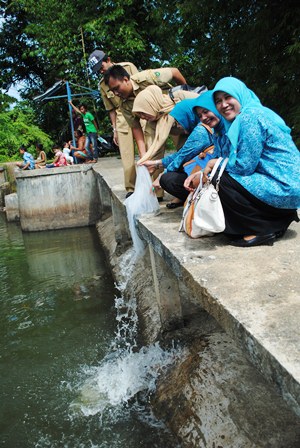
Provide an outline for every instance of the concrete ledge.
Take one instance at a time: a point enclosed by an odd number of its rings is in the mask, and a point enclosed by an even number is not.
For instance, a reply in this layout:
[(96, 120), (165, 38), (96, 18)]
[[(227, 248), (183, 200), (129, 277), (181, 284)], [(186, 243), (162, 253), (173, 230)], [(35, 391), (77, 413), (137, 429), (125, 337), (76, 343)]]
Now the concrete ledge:
[[(225, 237), (221, 235), (215, 237), (193, 240), (178, 231), (182, 209), (170, 211), (162, 204), (160, 216), (141, 218), (138, 225), (140, 235), (165, 262), (176, 276), (190, 291), (191, 305), (197, 305), (205, 309), (236, 342), (255, 366), (271, 384), (275, 386), (293, 410), (300, 416), (300, 304), (298, 292), (300, 284), (299, 277), (299, 239), (297, 223), (293, 223), (283, 239), (276, 242), (273, 247), (264, 246), (253, 248), (236, 248), (228, 245)], [(125, 192), (120, 184), (122, 177), (121, 164), (115, 159), (101, 159), (101, 163), (93, 168), (101, 178), (101, 182), (111, 193), (114, 202), (121, 209), (125, 209), (123, 204)]]
[(100, 217), (99, 198), (97, 183), (91, 165), (75, 165), (73, 166), (16, 172), (17, 189), (19, 201), (19, 208), (21, 227), (23, 231), (39, 231), (43, 230), (85, 226), (95, 224)]

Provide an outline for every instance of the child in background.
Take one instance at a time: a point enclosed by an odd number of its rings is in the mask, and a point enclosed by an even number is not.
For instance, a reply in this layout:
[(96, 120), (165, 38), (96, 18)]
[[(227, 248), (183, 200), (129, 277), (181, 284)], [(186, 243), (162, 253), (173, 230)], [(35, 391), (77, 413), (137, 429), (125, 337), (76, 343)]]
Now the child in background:
[(63, 149), (63, 153), (65, 156), (68, 164), (73, 165), (74, 163), (74, 158), (70, 155), (71, 149), (70, 150), (70, 145), (67, 141), (66, 143), (65, 141)]
[(39, 143), (37, 144), (36, 145), (36, 150), (38, 154), (38, 156), (36, 160), (35, 161), (35, 167), (36, 169), (43, 168), (46, 166), (46, 162), (47, 160), (45, 151), (43, 149), (43, 145)]
[(67, 166), (67, 162), (65, 154), (61, 151), (61, 149), (59, 145), (54, 145), (52, 149), (53, 149), (55, 156), (55, 157), (52, 164), (48, 164), (47, 163), (46, 168), (51, 168), (63, 166)]
[(25, 146), (22, 145), (19, 149), (19, 151), (22, 156), (24, 161), (22, 162), (17, 162), (17, 165), (20, 169), (25, 170), (31, 170), (35, 168), (35, 161), (32, 155), (28, 152), (26, 150)]

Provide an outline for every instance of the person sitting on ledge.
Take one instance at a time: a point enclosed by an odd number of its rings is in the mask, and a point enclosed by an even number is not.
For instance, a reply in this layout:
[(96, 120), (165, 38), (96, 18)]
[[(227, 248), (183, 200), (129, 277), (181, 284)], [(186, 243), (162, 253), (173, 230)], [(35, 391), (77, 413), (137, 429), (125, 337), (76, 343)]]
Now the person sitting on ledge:
[(76, 141), (76, 147), (72, 145), (71, 141), (69, 142), (71, 151), (71, 154), (75, 160), (79, 163), (85, 163), (88, 159), (88, 154), (85, 148), (86, 138), (80, 130), (76, 130), (74, 133)]
[(65, 154), (61, 151), (60, 145), (54, 145), (52, 148), (55, 154), (55, 156), (53, 162), (54, 163), (48, 164), (47, 163), (46, 168), (52, 168), (56, 167), (67, 166), (67, 162)]
[(73, 165), (74, 163), (74, 158), (70, 155), (71, 149), (70, 151), (70, 146), (69, 142), (64, 142), (63, 151), (64, 154), (67, 160), (68, 165)]
[(36, 146), (36, 148), (38, 155), (37, 159), (35, 161), (35, 167), (36, 169), (43, 168), (47, 165), (46, 164), (47, 159), (45, 151), (43, 149), (43, 145), (39, 143), (37, 143)]
[(19, 149), (20, 154), (24, 157), (23, 158), (24, 162), (17, 162), (17, 165), (20, 169), (25, 170), (31, 170), (35, 169), (35, 162), (34, 158), (30, 153), (26, 151), (26, 149), (24, 145), (22, 145)]

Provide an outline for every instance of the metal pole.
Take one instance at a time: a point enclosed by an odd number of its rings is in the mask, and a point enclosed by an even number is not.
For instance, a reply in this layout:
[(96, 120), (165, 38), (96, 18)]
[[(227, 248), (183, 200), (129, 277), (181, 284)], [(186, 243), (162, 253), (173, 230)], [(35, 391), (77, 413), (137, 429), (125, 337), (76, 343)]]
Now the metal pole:
[[(91, 88), (91, 84), (90, 81), (89, 72), (87, 64), (87, 58), (86, 54), (84, 36), (83, 32), (83, 28), (81, 25), (80, 29), (82, 46), (83, 55), (85, 63), (87, 79), (89, 87), (90, 88)], [(92, 97), (92, 101), (94, 113), (95, 115), (96, 121), (98, 124), (99, 126), (99, 121), (97, 116), (97, 112), (95, 104), (94, 97)]]
[(72, 116), (72, 107), (69, 103), (70, 100), (72, 99), (70, 86), (68, 81), (66, 81), (67, 96), (68, 100), (68, 104), (70, 116), (70, 120), (71, 128), (72, 138), (73, 146), (77, 147), (76, 146), (76, 144), (74, 132), (74, 126)]

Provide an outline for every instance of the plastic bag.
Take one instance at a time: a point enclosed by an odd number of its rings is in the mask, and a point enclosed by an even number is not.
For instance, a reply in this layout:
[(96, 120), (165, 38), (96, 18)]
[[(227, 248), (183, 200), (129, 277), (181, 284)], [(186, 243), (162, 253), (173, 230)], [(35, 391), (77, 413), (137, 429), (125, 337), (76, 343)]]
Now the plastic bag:
[(156, 195), (152, 191), (152, 181), (149, 173), (146, 167), (142, 166), (137, 166), (137, 175), (134, 193), (126, 199), (124, 203), (126, 208), (128, 221), (134, 248), (136, 254), (140, 254), (144, 248), (144, 244), (137, 234), (136, 223), (136, 218), (142, 215), (150, 215), (157, 214), (160, 208)]

